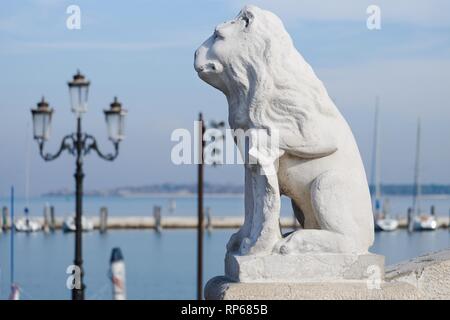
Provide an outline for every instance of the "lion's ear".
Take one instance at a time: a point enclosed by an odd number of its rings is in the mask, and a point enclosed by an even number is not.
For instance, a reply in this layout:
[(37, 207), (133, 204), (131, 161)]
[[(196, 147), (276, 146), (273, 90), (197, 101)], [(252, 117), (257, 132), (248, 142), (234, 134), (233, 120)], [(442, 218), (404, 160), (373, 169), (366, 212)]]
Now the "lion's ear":
[(243, 12), (241, 18), (245, 23), (245, 28), (248, 28), (250, 26), (254, 19), (254, 15), (249, 11), (247, 10)]

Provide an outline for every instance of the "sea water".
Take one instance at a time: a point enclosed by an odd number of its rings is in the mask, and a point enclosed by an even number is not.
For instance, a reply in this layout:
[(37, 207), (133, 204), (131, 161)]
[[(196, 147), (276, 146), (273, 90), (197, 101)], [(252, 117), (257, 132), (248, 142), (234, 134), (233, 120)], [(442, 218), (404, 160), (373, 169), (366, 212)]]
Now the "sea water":
[[(160, 233), (150, 230), (112, 230), (102, 234), (96, 231), (83, 234), (83, 254), (85, 271), (86, 299), (112, 299), (112, 287), (109, 278), (109, 260), (112, 248), (120, 247), (123, 253), (126, 266), (126, 282), (128, 299), (196, 299), (196, 232), (192, 230), (164, 230)], [(29, 234), (15, 233), (15, 281), (21, 286), (23, 299), (70, 299), (70, 292), (66, 286), (68, 275), (65, 270), (72, 264), (74, 253), (74, 234), (57, 231), (49, 234), (39, 233)], [(450, 232), (444, 228), (433, 232), (417, 232), (410, 234), (402, 229), (389, 233), (376, 233), (375, 243), (370, 251), (385, 255), (387, 265), (408, 259), (427, 252), (445, 249), (450, 246)], [(215, 230), (205, 233), (204, 250), (204, 277), (205, 281), (214, 276), (223, 274), (225, 246), (233, 230)], [(9, 247), (10, 243), (10, 232), (0, 234), (0, 299), (6, 299), (9, 293), (10, 275), (9, 269), (10, 261)]]
[[(90, 216), (98, 216), (100, 208), (104, 206), (108, 208), (108, 213), (113, 216), (151, 216), (153, 211), (153, 206), (161, 206), (163, 216), (167, 215), (182, 216), (196, 216), (197, 212), (197, 200), (195, 196), (189, 195), (185, 196), (167, 195), (153, 195), (155, 196), (129, 197), (118, 197), (84, 196), (83, 209), (85, 215)], [(54, 206), (56, 215), (64, 217), (74, 214), (75, 208), (75, 201), (73, 196), (59, 197), (36, 197), (32, 198), (27, 201), (23, 198), (16, 199), (16, 216), (22, 215), (25, 207), (28, 207), (32, 216), (43, 217), (43, 209), (46, 204)], [(243, 196), (235, 195), (206, 195), (204, 199), (204, 208), (210, 208), (212, 215), (219, 216), (238, 216), (243, 215), (244, 209), (244, 200)], [(421, 208), (423, 212), (429, 212), (432, 205), (435, 205), (437, 216), (448, 216), (450, 208), (450, 196), (428, 196), (421, 199)], [(390, 214), (394, 216), (405, 217), (407, 212), (408, 208), (412, 206), (412, 197), (406, 196), (393, 196), (382, 199), (388, 204)], [(282, 196), (281, 212), (282, 216), (292, 216), (292, 207), (289, 199)], [(9, 199), (4, 198), (0, 198), (0, 206), (9, 206)], [(171, 205), (175, 202), (175, 209), (171, 211)]]
[[(124, 256), (126, 267), (127, 294), (129, 299), (196, 299), (196, 230), (164, 230), (160, 233), (150, 230), (110, 230), (104, 234), (94, 231), (83, 234), (83, 253), (87, 299), (110, 299), (112, 295), (112, 288), (109, 276), (109, 260), (112, 248), (121, 247)], [(56, 231), (48, 234), (42, 232), (31, 234), (15, 233), (15, 281), (21, 286), (22, 299), (70, 299), (70, 291), (66, 285), (68, 275), (65, 270), (72, 264), (74, 253), (74, 234)], [(415, 232), (410, 234), (404, 230), (399, 230), (389, 233), (376, 233), (375, 242), (370, 251), (386, 256), (386, 264), (390, 265), (432, 251), (442, 250), (450, 247), (450, 232), (446, 228), (429, 232)], [(95, 215), (101, 206), (108, 206), (111, 215), (151, 215), (153, 205), (163, 206), (163, 215), (194, 215), (196, 211), (196, 199), (191, 197), (176, 198), (176, 209), (171, 214), (168, 210), (172, 197), (132, 198), (117, 198), (85, 197), (85, 213)], [(204, 250), (204, 281), (214, 276), (223, 274), (223, 261), (225, 253), (225, 246), (233, 230), (213, 230), (205, 233)], [(10, 232), (0, 233), (0, 299), (6, 299), (9, 293), (10, 277)], [(243, 197), (206, 197), (204, 206), (210, 206), (213, 215), (238, 215), (243, 213)], [(74, 202), (72, 198), (36, 198), (29, 201), (32, 215), (41, 216), (43, 205), (48, 202), (54, 205), (57, 215), (69, 214)], [(426, 205), (436, 204), (437, 215), (445, 215), (449, 206), (449, 200), (422, 202)], [(397, 203), (391, 200), (391, 208), (407, 208), (410, 202), (405, 198), (400, 198)], [(292, 215), (287, 199), (283, 199), (284, 215)], [(24, 200), (18, 200), (16, 206), (19, 210), (24, 204)], [(1, 205), (7, 205), (6, 199)]]

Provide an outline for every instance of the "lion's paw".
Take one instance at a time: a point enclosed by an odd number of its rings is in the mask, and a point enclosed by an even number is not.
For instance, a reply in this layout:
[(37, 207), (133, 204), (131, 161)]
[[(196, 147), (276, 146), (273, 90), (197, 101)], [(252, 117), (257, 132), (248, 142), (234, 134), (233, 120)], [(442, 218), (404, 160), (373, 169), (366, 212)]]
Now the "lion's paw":
[(243, 238), (239, 249), (240, 253), (243, 255), (249, 254), (251, 249), (251, 241), (248, 237), (244, 237), (246, 238)]
[(275, 245), (273, 249), (273, 253), (284, 255), (287, 255), (291, 253), (292, 252), (292, 248), (288, 245), (284, 239), (282, 239)]
[(234, 252), (239, 251), (242, 245), (242, 236), (240, 232), (236, 232), (231, 236), (229, 241), (228, 242), (226, 247), (228, 252)]
[(273, 252), (279, 254), (283, 255), (287, 255), (297, 253), (305, 249), (304, 246), (303, 241), (301, 241), (301, 238), (296, 235), (295, 234), (295, 237), (293, 233), (277, 242), (274, 248)]

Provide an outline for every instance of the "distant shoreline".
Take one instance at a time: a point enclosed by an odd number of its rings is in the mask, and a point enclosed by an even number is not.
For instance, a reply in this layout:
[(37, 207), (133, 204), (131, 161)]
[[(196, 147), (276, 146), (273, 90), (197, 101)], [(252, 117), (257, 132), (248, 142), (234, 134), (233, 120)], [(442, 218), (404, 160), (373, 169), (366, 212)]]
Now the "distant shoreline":
[[(151, 193), (147, 194), (137, 194), (121, 195), (117, 195), (117, 197), (128, 198), (154, 198), (158, 197), (177, 198), (193, 198), (197, 197), (197, 193)], [(230, 198), (238, 198), (236, 197), (243, 198), (244, 194), (239, 193), (204, 193), (204, 197)]]
[[(157, 197), (166, 198), (194, 198), (198, 196), (194, 193), (157, 193), (139, 194), (137, 193), (135, 194), (85, 194), (84, 197), (99, 197), (99, 198), (103, 197), (108, 198), (106, 197), (127, 198), (159, 198)], [(237, 193), (204, 193), (204, 197), (227, 198), (243, 198), (245, 194)], [(39, 196), (40, 198), (44, 198), (48, 197), (53, 198), (74, 197), (74, 194), (44, 194)]]
[[(84, 197), (93, 197), (106, 198), (110, 197), (115, 198), (169, 198), (196, 198), (198, 194), (194, 193), (150, 193), (148, 194), (85, 194)], [(217, 198), (243, 198), (245, 194), (229, 193), (204, 193), (204, 197)], [(450, 199), (450, 194), (427, 194), (420, 197), (424, 199), (446, 200)], [(45, 198), (53, 198), (74, 197), (74, 194), (43, 194), (36, 197)], [(412, 197), (412, 195), (404, 194), (395, 194), (391, 195), (387, 194), (388, 195), (381, 195), (381, 198), (387, 199), (392, 198), (401, 198)]]
[[(163, 183), (158, 184), (139, 186), (127, 186), (101, 190), (88, 190), (83, 194), (87, 197), (111, 197), (134, 198), (149, 198), (160, 197), (169, 198), (173, 197), (180, 198), (189, 198), (196, 197), (197, 193), (197, 183), (186, 184)], [(244, 185), (220, 184), (204, 183), (204, 197), (219, 197), (230, 198), (243, 197), (244, 189)], [(408, 184), (381, 184), (381, 195), (383, 198), (404, 197), (412, 197), (415, 191), (414, 185)], [(446, 199), (450, 198), (450, 185), (438, 184), (423, 184), (421, 187), (422, 198), (437, 199)], [(65, 188), (63, 189), (55, 190), (42, 194), (41, 197), (71, 197), (74, 193), (72, 189)], [(373, 194), (375, 188), (370, 185), (370, 189)]]

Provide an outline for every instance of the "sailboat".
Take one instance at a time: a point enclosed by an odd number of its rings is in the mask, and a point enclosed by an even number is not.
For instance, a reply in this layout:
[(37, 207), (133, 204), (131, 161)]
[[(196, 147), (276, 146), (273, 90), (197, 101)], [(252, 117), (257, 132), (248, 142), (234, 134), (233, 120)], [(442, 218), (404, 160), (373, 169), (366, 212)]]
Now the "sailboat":
[(381, 197), (380, 174), (380, 163), (379, 140), (379, 97), (376, 97), (375, 106), (374, 140), (373, 158), (372, 163), (372, 178), (371, 176), (372, 184), (376, 190), (374, 190), (373, 205), (374, 221), (375, 231), (395, 231), (398, 227), (398, 219), (390, 218), (388, 215), (387, 205), (385, 206), (383, 211), (381, 211)]
[(10, 294), (8, 298), (10, 300), (20, 300), (20, 288), (17, 284), (13, 283), (11, 286), (11, 290)]
[(437, 229), (437, 222), (434, 214), (425, 214), (421, 213), (421, 195), (420, 172), (420, 164), (421, 130), (421, 123), (419, 117), (417, 126), (416, 149), (415, 169), (414, 180), (413, 210), (414, 216), (412, 222), (412, 226), (413, 230), (420, 231), (431, 231)]
[[(74, 232), (76, 231), (75, 216), (70, 216), (65, 219), (63, 223), (62, 228), (64, 232)], [(94, 224), (92, 220), (83, 216), (82, 215), (81, 220), (82, 231), (90, 231), (94, 230)]]
[(383, 208), (382, 215), (378, 217), (375, 221), (375, 227), (376, 231), (393, 231), (397, 229), (399, 225), (398, 219), (393, 218), (389, 216), (389, 199), (385, 199), (383, 203)]
[[(14, 275), (15, 267), (15, 257), (14, 252), (15, 254), (14, 235), (14, 228), (11, 228), (10, 237), (10, 283), (11, 291), (8, 299), (11, 300), (20, 300), (20, 289), (19, 285), (15, 282), (15, 273)], [(11, 190), (10, 198), (11, 218), (13, 222), (14, 220), (14, 206), (15, 202), (14, 193), (14, 188), (12, 185)]]
[(16, 231), (21, 232), (34, 232), (38, 231), (42, 229), (42, 224), (39, 222), (35, 220), (29, 218), (29, 211), (28, 207), (25, 207), (24, 212), (24, 217), (17, 219), (14, 224)]
[[(26, 146), (26, 154), (25, 177), (25, 189), (26, 205), (24, 209), (24, 216), (14, 221), (14, 226), (16, 231), (23, 232), (33, 232), (38, 231), (42, 229), (42, 225), (38, 220), (30, 219), (29, 214), (30, 214), (29, 209), (29, 192), (30, 170), (30, 140), (27, 134), (26, 141), (27, 139)], [(26, 127), (29, 128), (29, 122)], [(28, 134), (29, 129), (26, 133)]]

